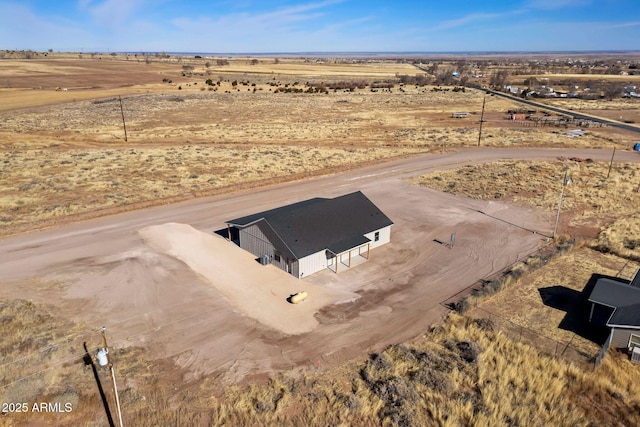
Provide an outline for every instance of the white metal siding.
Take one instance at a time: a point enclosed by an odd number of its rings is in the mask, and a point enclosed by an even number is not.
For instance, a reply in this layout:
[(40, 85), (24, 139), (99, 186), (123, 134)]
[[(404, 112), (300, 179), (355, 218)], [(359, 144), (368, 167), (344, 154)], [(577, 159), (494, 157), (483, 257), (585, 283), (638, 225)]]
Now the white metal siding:
[[(250, 226), (240, 230), (240, 246), (244, 249), (252, 253), (257, 256), (266, 255), (270, 255), (270, 259), (273, 264), (299, 278), (303, 278), (317, 272), (327, 268), (328, 262), (325, 249), (296, 261), (286, 248), (276, 248), (270, 239), (261, 228), (259, 224), (254, 224)], [(371, 240), (369, 247), (370, 250), (382, 245), (390, 242), (391, 226), (388, 226), (364, 235)], [(359, 254), (366, 256), (367, 250), (367, 245), (352, 250), (351, 255), (353, 257)], [(345, 252), (340, 258), (347, 265), (349, 257), (349, 252)], [(379, 239), (375, 242), (375, 233), (379, 232)], [(279, 263), (275, 258), (276, 253), (281, 257)], [(287, 258), (290, 262), (287, 268)]]
[(300, 259), (298, 264), (299, 270), (299, 279), (309, 275), (322, 270), (326, 268), (327, 264), (326, 252), (327, 251), (323, 250), (316, 253), (310, 255), (306, 257)]
[(258, 257), (262, 255), (273, 255), (275, 249), (273, 245), (259, 228), (257, 224), (255, 224), (240, 230), (239, 236), (240, 240), (240, 247)]
[[(388, 226), (364, 235), (368, 238), (371, 240), (370, 249), (372, 249), (382, 245), (390, 242), (391, 226), (391, 225)], [(375, 242), (375, 233), (379, 231), (379, 240)]]

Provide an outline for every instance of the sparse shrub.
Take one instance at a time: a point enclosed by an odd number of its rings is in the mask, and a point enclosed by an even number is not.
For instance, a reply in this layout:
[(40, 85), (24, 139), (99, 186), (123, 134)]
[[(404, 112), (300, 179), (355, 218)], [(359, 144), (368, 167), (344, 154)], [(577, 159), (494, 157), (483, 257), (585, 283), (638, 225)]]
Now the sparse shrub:
[(481, 330), (487, 332), (493, 332), (495, 327), (494, 323), (491, 319), (485, 318), (481, 318), (477, 319), (474, 319), (474, 324)]
[(463, 341), (457, 343), (456, 347), (462, 359), (468, 363), (475, 363), (478, 357), (479, 351), (478, 345), (473, 342)]
[(623, 240), (623, 247), (630, 250), (634, 250), (638, 248), (640, 248), (640, 239), (632, 239), (627, 236), (625, 236)]

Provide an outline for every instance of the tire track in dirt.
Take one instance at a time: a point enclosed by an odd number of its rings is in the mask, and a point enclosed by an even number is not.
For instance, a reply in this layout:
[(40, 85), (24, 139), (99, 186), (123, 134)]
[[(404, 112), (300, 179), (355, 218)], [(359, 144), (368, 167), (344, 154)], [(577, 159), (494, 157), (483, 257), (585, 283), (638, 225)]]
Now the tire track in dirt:
[[(413, 186), (404, 181), (417, 174), (462, 164), (493, 161), (507, 158), (554, 159), (560, 156), (586, 157), (608, 161), (612, 153), (603, 150), (477, 149), (452, 153), (405, 158), (344, 173), (314, 178), (105, 217), (0, 240), (0, 298), (26, 298), (66, 308), (62, 314), (101, 327), (105, 315), (117, 328), (109, 327), (115, 345), (139, 345), (148, 348), (157, 358), (174, 358), (195, 376), (218, 372), (233, 382), (247, 375), (300, 367), (324, 368), (421, 334), (447, 312), (439, 303), (504, 266), (541, 244), (542, 234), (551, 232), (552, 219), (535, 211), (499, 203), (467, 199)], [(171, 274), (162, 274), (142, 257), (122, 256), (144, 247), (137, 231), (151, 225), (177, 221), (208, 232), (221, 228), (225, 220), (258, 210), (267, 209), (313, 196), (331, 197), (360, 189), (395, 222), (391, 244), (373, 250), (371, 260), (343, 273), (322, 272), (301, 281), (360, 292), (360, 299), (348, 305), (338, 305), (321, 312), (327, 321), (308, 333), (291, 337), (269, 329), (231, 308), (219, 294), (183, 264), (159, 257), (159, 265)], [(74, 279), (90, 282), (101, 272), (104, 285), (120, 278), (120, 284), (107, 292), (67, 295)], [(66, 285), (41, 291), (37, 279), (52, 279), (56, 273), (73, 275)], [(453, 230), (459, 234), (453, 250), (438, 244), (433, 239), (446, 239)], [(616, 161), (640, 161), (638, 153), (617, 152)], [(104, 311), (96, 314), (85, 309), (94, 303)], [(541, 233), (536, 234), (511, 226), (509, 222)], [(131, 286), (139, 286), (131, 299)], [(479, 214), (477, 210), (491, 214), (494, 218)], [(84, 304), (69, 304), (81, 298)]]

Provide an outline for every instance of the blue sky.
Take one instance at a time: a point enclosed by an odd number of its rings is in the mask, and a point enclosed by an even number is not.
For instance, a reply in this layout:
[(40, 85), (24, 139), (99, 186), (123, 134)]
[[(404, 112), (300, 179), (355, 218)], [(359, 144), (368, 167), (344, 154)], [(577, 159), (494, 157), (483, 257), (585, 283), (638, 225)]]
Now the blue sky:
[(371, 0), (52, 0), (0, 0), (0, 49), (22, 49), (66, 51), (118, 51), (256, 53), (267, 52), (368, 52), (537, 51), (602, 50), (640, 50), (640, 0), (452, 0), (424, 1), (402, 0), (391, 1)]

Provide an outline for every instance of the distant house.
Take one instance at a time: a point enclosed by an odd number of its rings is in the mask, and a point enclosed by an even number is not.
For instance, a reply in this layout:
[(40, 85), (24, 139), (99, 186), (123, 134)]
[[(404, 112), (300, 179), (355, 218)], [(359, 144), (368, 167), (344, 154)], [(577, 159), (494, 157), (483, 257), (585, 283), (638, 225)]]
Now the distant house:
[(637, 98), (640, 97), (640, 95), (637, 91), (636, 92), (637, 88), (635, 85), (628, 85), (624, 87), (624, 92), (623, 97), (630, 98), (628, 97), (633, 97)]
[(610, 334), (607, 344), (616, 348), (626, 348), (632, 353), (636, 347), (640, 347), (640, 268), (631, 282), (617, 279), (601, 278), (597, 280), (588, 300), (592, 303), (589, 321), (598, 323), (605, 319), (605, 323), (610, 329)]
[(359, 261), (367, 261), (371, 250), (390, 241), (392, 221), (360, 191), (330, 199), (316, 198), (227, 221), (230, 240), (232, 228), (238, 231), (239, 246), (258, 257), (263, 264), (272, 264), (300, 279), (301, 278), (325, 269), (337, 272), (350, 268)]
[(452, 114), (452, 118), (465, 118), (469, 116), (469, 113), (467, 112), (455, 112), (453, 113)]
[(510, 120), (525, 120), (532, 115), (535, 114), (535, 109), (534, 111), (520, 110), (508, 110), (507, 114), (508, 114)]
[(514, 87), (509, 85), (505, 85), (504, 87), (506, 91), (512, 94), (517, 95), (520, 91), (521, 90), (517, 87)]
[(585, 131), (580, 129), (574, 129), (576, 130), (571, 130), (567, 131), (567, 135), (570, 137), (576, 137), (583, 136), (585, 133)]

